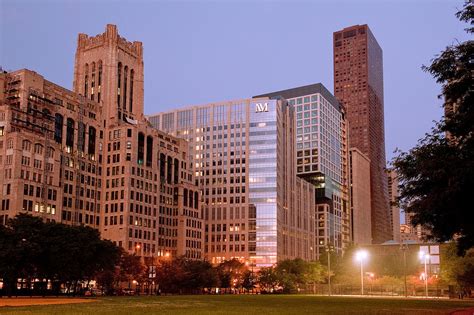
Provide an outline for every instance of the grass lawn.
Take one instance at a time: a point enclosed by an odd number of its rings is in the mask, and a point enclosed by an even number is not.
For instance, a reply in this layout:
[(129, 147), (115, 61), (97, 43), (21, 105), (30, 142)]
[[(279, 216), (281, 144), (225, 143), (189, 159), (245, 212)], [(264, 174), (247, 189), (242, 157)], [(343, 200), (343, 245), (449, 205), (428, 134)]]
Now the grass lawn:
[(91, 303), (37, 306), (11, 307), (0, 307), (0, 314), (111, 314), (115, 315), (122, 314), (190, 314), (194, 315), (205, 314), (237, 314), (241, 315), (254, 314), (371, 314), (448, 314), (452, 311), (461, 309), (474, 308), (474, 301), (458, 300), (419, 300), (407, 299), (336, 297), (330, 297), (303, 295), (230, 295), (214, 296), (206, 295), (204, 296), (165, 296), (143, 297), (104, 297), (96, 299)]

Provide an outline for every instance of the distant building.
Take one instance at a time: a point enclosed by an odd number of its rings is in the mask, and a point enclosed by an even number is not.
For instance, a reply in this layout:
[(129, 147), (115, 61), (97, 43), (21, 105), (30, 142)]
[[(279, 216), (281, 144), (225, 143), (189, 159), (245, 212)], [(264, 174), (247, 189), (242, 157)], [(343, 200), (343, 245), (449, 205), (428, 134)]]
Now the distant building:
[(23, 211), (46, 219), (73, 225), (86, 225), (99, 229), (103, 238), (109, 239), (130, 252), (147, 258), (163, 256), (184, 256), (195, 259), (202, 258), (203, 238), (203, 226), (199, 193), (194, 184), (194, 178), (186, 141), (154, 129), (143, 115), (143, 51), (141, 42), (130, 43), (118, 35), (116, 25), (107, 25), (105, 32), (94, 37), (79, 33), (74, 73), (74, 93), (48, 81), (34, 71), (22, 70), (0, 75), (0, 184), (4, 192), (0, 196), (0, 223), (5, 224), (6, 220)]
[(335, 96), (339, 100), (346, 110), (349, 127), (349, 147), (356, 147), (370, 159), (371, 203), (371, 217), (372, 243), (381, 243), (392, 238), (392, 231), (390, 227), (389, 202), (387, 187), (387, 179), (384, 173), (386, 167), (385, 152), (384, 123), (383, 63), (383, 57), (381, 48), (367, 25), (355, 25), (333, 33), (334, 55), (334, 82)]
[(392, 240), (397, 241), (395, 242), (400, 242), (400, 208), (398, 205), (399, 189), (398, 185), (399, 181), (398, 180), (398, 176), (397, 172), (393, 169), (389, 169), (386, 171), (387, 177), (389, 198), (390, 200), (390, 221), (392, 233)]
[(401, 226), (401, 237), (407, 239), (411, 239), (416, 240), (420, 242), (427, 242), (429, 237), (430, 237), (431, 233), (429, 230), (419, 225), (414, 226), (412, 222), (413, 214), (405, 213), (405, 224)]
[(322, 84), (318, 83), (260, 95), (255, 97), (284, 97), (296, 112), (296, 143), (297, 155), (296, 159), (297, 175), (311, 183), (315, 186), (316, 190), (318, 226), (316, 227), (318, 235), (318, 255), (324, 251), (327, 245), (334, 246), (335, 250), (340, 253), (351, 243), (349, 193), (348, 188), (348, 168), (347, 131), (344, 110), (336, 99)]
[(315, 191), (314, 186), (296, 176), (295, 125), (294, 109), (283, 99), (258, 98), (215, 103), (178, 109), (150, 116), (149, 121), (157, 128), (188, 140), (193, 163), (192, 168), (202, 195), (202, 208), (205, 225), (205, 256), (213, 263), (218, 263), (224, 260), (234, 258), (245, 260), (258, 267), (271, 265), (282, 259), (299, 257), (306, 260), (316, 260), (316, 239), (315, 228), (316, 220)]
[(401, 242), (407, 242), (412, 241), (417, 242), (421, 241), (416, 232), (416, 228), (412, 227), (411, 225), (405, 224), (401, 224), (400, 227), (400, 234)]
[(370, 161), (366, 155), (356, 148), (350, 148), (350, 190), (352, 222), (352, 236), (354, 244), (372, 244), (371, 213), (370, 166)]

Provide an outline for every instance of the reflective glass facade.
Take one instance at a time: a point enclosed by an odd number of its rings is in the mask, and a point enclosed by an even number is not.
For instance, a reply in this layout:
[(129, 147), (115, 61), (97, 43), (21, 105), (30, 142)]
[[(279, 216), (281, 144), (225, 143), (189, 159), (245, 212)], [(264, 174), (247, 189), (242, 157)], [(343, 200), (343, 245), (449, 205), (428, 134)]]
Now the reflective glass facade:
[(296, 172), (298, 176), (313, 184), (317, 191), (317, 217), (318, 223), (317, 228), (317, 254), (324, 252), (325, 246), (332, 245), (340, 252), (350, 241), (350, 212), (348, 196), (347, 163), (347, 151), (345, 125), (343, 110), (333, 95), (321, 84), (315, 84), (264, 94), (256, 97), (282, 97), (287, 100), (290, 107), (294, 108), (296, 119)]
[[(256, 267), (274, 264), (279, 259), (299, 257), (310, 260), (315, 258), (313, 251), (315, 239), (314, 230), (315, 211), (314, 188), (295, 176), (295, 125), (294, 108), (287, 106), (287, 101), (265, 98), (234, 101), (191, 107), (149, 117), (150, 122), (157, 123), (156, 127), (188, 140), (192, 157), (196, 183), (202, 193), (202, 203), (205, 225), (205, 254), (211, 262), (216, 263), (226, 259), (236, 258), (249, 260)], [(298, 203), (298, 199), (307, 201)]]

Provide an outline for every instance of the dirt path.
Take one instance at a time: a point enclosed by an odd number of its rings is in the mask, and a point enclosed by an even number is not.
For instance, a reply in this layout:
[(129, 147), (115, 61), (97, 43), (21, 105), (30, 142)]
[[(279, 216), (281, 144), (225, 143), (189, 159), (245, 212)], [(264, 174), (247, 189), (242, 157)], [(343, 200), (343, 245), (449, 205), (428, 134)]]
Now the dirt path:
[(10, 306), (14, 307), (19, 306), (46, 305), (61, 304), (84, 303), (95, 302), (95, 299), (73, 298), (38, 298), (20, 297), (18, 298), (0, 298), (0, 307)]

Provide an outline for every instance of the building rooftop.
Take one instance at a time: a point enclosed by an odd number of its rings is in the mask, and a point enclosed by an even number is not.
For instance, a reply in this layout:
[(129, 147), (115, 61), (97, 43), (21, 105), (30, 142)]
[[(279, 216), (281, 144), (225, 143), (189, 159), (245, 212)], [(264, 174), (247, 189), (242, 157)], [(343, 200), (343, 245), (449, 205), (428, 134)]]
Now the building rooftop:
[(255, 98), (265, 97), (274, 98), (280, 96), (287, 99), (304, 96), (305, 95), (320, 94), (333, 105), (336, 109), (341, 110), (341, 106), (337, 100), (331, 92), (321, 83), (314, 84), (308, 85), (274, 92), (259, 95), (252, 97)]

